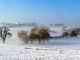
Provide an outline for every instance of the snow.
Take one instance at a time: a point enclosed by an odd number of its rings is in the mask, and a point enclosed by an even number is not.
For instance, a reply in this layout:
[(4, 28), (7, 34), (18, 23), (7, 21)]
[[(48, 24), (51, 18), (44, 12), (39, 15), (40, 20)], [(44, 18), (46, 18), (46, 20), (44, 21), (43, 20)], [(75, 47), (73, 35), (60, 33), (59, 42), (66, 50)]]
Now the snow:
[[(48, 42), (42, 43), (38, 43), (32, 42), (34, 43), (29, 43), (25, 44), (17, 38), (17, 33), (19, 30), (23, 30), (30, 31), (30, 29), (33, 27), (25, 27), (23, 28), (10, 28), (10, 31), (13, 35), (13, 37), (9, 38), (6, 39), (5, 44), (2, 43), (2, 40), (0, 40), (0, 60), (80, 60), (80, 36), (74, 37), (63, 38), (57, 39), (50, 39), (50, 41)], [(52, 37), (53, 36), (59, 36), (61, 33), (61, 29), (59, 28), (51, 28), (49, 29), (54, 30), (58, 33), (50, 33)]]
[(80, 50), (78, 49), (64, 49), (58, 48), (44, 47), (36, 47), (26, 46), (22, 46), (12, 45), (0, 44), (0, 60), (80, 60)]

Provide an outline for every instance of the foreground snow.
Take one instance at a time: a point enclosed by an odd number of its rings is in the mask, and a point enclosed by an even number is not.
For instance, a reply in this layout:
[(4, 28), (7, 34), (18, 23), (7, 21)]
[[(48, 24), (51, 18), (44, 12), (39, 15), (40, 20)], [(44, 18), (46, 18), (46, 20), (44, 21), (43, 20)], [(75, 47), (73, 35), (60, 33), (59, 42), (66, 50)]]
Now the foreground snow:
[(20, 46), (12, 45), (0, 44), (0, 60), (80, 60), (80, 50), (78, 49), (62, 49), (58, 48), (44, 47), (39, 47), (25, 46)]

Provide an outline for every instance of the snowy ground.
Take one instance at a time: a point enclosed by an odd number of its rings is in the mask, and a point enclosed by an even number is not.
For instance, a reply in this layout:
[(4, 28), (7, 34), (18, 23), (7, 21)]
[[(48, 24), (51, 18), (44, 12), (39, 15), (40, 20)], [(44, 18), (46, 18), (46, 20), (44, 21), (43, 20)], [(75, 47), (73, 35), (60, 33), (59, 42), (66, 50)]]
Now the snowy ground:
[[(2, 40), (0, 40), (0, 60), (80, 60), (80, 36), (74, 37), (73, 38), (69, 37), (67, 38), (53, 39), (50, 40), (49, 43), (45, 42), (46, 43), (38, 43), (40, 44), (33, 42), (35, 43), (30, 44), (32, 43), (24, 44), (22, 44), (24, 43), (20, 41), (17, 37), (17, 35), (16, 35), (19, 30), (25, 30), (30, 31), (31, 27), (30, 28), (26, 27), (27, 28), (11, 28), (11, 31), (10, 31), (13, 35), (13, 37), (11, 38), (7, 38), (4, 45), (3, 43), (2, 45)], [(50, 28), (53, 30), (53, 29), (58, 32), (56, 33), (51, 33), (51, 36), (58, 36), (62, 33), (61, 32), (60, 28)]]
[(76, 49), (63, 49), (57, 48), (43, 47), (36, 47), (22, 46), (10, 45), (0, 44), (0, 60), (80, 60), (80, 50)]

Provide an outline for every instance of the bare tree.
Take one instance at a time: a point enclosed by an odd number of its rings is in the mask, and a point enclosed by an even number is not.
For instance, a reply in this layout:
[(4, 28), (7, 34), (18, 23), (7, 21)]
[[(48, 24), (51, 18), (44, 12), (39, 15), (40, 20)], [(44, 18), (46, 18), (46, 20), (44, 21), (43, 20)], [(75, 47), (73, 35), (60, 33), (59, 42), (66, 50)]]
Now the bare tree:
[(0, 30), (0, 37), (3, 41), (4, 44), (7, 36), (7, 33), (10, 29), (5, 26), (3, 27), (1, 27)]

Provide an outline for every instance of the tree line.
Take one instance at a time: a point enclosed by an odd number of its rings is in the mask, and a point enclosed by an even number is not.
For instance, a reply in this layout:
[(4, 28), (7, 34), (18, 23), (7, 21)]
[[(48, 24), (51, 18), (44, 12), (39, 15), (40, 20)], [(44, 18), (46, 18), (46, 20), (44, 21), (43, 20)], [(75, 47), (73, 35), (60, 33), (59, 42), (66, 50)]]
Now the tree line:
[[(28, 43), (30, 40), (31, 44), (33, 41), (37, 41), (38, 43), (45, 42), (45, 41), (49, 42), (49, 38), (51, 37), (49, 31), (50, 29), (44, 26), (37, 26), (33, 27), (30, 31), (28, 35), (28, 31), (26, 31), (22, 30), (18, 31), (17, 36), (18, 38), (26, 43)], [(62, 37), (66, 37), (70, 36), (73, 37), (79, 35), (80, 35), (80, 27), (67, 29), (67, 28), (63, 26), (64, 27), (61, 27), (62, 34), (61, 35)], [(8, 34), (9, 36), (9, 37), (13, 35), (9, 32), (11, 30), (5, 26), (4, 27), (0, 27), (0, 37), (3, 41), (4, 44), (7, 36)]]

